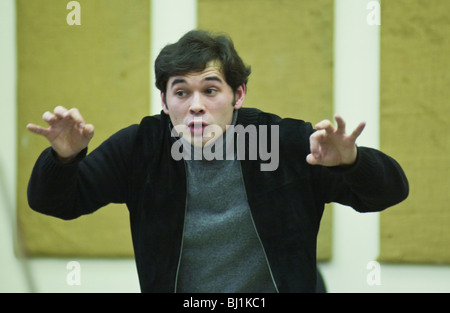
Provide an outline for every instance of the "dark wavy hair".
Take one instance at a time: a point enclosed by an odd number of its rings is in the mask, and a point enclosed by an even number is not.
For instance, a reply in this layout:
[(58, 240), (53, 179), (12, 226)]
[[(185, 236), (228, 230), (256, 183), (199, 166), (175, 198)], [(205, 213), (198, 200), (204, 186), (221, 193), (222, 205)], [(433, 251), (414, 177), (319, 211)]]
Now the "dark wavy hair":
[(227, 84), (231, 87), (234, 92), (243, 84), (247, 85), (248, 78), (251, 72), (250, 66), (246, 66), (236, 51), (232, 41), (227, 35), (214, 35), (206, 31), (198, 30), (194, 30), (187, 33), (175, 43), (165, 46), (161, 51), (155, 61), (155, 67), (156, 87), (165, 95), (169, 78), (174, 76), (183, 75), (194, 72), (202, 72), (210, 61), (220, 61), (222, 73), (226, 80)]

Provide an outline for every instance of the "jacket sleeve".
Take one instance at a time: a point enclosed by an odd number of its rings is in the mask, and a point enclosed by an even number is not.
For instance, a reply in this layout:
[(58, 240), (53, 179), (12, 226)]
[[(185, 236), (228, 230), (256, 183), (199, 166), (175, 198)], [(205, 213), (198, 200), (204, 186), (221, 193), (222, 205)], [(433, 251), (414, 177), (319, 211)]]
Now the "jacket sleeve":
[(35, 211), (63, 219), (73, 219), (85, 214), (91, 213), (101, 207), (111, 203), (126, 203), (129, 192), (128, 187), (129, 161), (138, 126), (133, 125), (116, 133), (87, 155), (87, 149), (83, 150), (71, 163), (62, 163), (57, 160), (53, 150), (49, 147), (41, 153), (34, 167), (29, 181), (27, 193), (29, 206)]
[(406, 199), (409, 193), (409, 186), (407, 178), (402, 168), (394, 159), (380, 151), (375, 149), (364, 147), (358, 147), (357, 161), (351, 167), (319, 167), (320, 177), (319, 191), (326, 203), (331, 202), (336, 202), (341, 204), (350, 206), (360, 212), (368, 212), (381, 211)]

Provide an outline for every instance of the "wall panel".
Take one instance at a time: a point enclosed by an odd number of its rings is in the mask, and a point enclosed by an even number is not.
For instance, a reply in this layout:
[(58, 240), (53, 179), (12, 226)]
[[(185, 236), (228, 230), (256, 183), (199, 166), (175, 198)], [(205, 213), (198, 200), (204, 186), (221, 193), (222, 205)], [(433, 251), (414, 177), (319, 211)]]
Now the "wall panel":
[(380, 112), (381, 122), (380, 143), (381, 149), (396, 158), (404, 168), (410, 182), (410, 195), (408, 199), (396, 207), (381, 214), (380, 260), (393, 262), (450, 263), (450, 157), (450, 136), (448, 131), (450, 111), (450, 90), (448, 86), (450, 82), (450, 19), (448, 13), (450, 9), (450, 2), (439, 0), (397, 0), (382, 2)]
[(133, 256), (127, 208), (123, 205), (110, 205), (89, 216), (85, 216), (73, 221), (63, 221), (36, 213), (29, 208), (26, 197), (26, 188), (33, 165), (41, 151), (49, 145), (45, 138), (32, 134), (24, 128), (28, 122), (44, 124), (41, 120), (42, 114), (58, 105), (79, 108), (87, 123), (92, 123), (96, 128), (96, 133), (88, 149), (92, 150), (116, 131), (133, 123), (138, 123), (143, 116), (148, 115), (149, 105), (150, 5), (148, 0), (123, 1), (119, 0), (80, 0), (81, 25), (68, 25), (66, 18), (71, 11), (65, 8), (69, 1), (41, 0), (37, 1), (17, 0), (18, 80), (18, 182), (17, 193), (19, 233), (29, 256)]

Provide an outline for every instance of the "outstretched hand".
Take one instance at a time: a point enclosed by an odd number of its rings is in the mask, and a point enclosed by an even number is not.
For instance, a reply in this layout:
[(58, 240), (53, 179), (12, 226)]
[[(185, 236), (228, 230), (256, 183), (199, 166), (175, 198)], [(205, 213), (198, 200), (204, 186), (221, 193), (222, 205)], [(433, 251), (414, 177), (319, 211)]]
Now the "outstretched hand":
[(47, 111), (43, 115), (43, 120), (50, 126), (46, 128), (31, 123), (27, 125), (27, 129), (34, 133), (44, 136), (50, 143), (53, 149), (57, 154), (61, 161), (66, 161), (72, 159), (80, 152), (87, 147), (94, 134), (94, 126), (90, 124), (85, 124), (84, 120), (80, 113), (77, 109), (73, 108), (69, 110), (61, 106), (55, 108), (53, 113)]
[(310, 137), (310, 148), (311, 152), (306, 159), (308, 163), (312, 165), (335, 166), (343, 166), (353, 164), (356, 160), (357, 155), (356, 140), (362, 132), (365, 126), (365, 122), (361, 122), (353, 132), (349, 135), (346, 134), (345, 125), (345, 121), (337, 114), (335, 118), (337, 124), (337, 128), (328, 120), (324, 120), (315, 125), (316, 130)]

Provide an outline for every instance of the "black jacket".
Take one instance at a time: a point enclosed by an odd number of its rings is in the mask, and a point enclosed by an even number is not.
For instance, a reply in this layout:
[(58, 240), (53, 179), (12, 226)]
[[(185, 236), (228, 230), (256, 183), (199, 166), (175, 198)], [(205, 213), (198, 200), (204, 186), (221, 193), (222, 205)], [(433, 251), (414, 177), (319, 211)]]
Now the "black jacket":
[[(187, 195), (185, 165), (183, 160), (175, 161), (171, 156), (171, 146), (175, 139), (171, 136), (168, 116), (163, 114), (144, 118), (139, 125), (133, 125), (116, 133), (88, 155), (86, 149), (70, 164), (61, 164), (55, 158), (50, 148), (42, 153), (33, 170), (28, 189), (29, 206), (39, 212), (65, 219), (72, 219), (84, 214), (88, 214), (109, 203), (126, 203), (129, 210), (133, 243), (139, 279), (142, 292), (175, 292), (182, 245), (183, 231)], [(245, 187), (252, 216), (267, 257), (273, 277), (279, 292), (314, 292), (316, 281), (316, 239), (325, 203), (336, 202), (350, 206), (360, 212), (379, 211), (398, 203), (407, 197), (409, 191), (406, 176), (396, 161), (379, 151), (358, 146), (358, 156), (355, 164), (347, 168), (335, 167), (311, 166), (306, 161), (306, 156), (309, 152), (309, 137), (314, 131), (310, 124), (299, 120), (286, 119), (254, 109), (243, 108), (238, 111), (237, 125), (279, 125), (279, 167), (274, 171), (260, 171), (261, 160), (242, 159), (241, 165)]]

